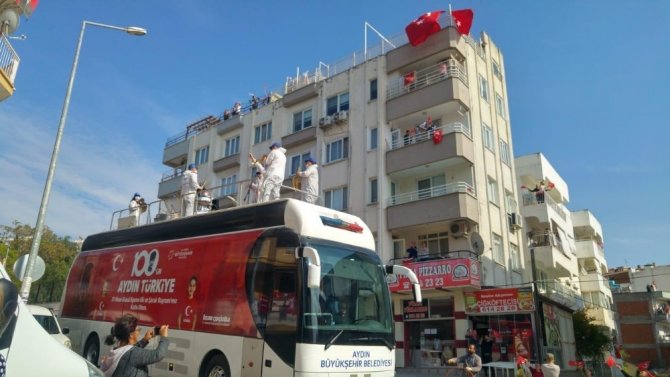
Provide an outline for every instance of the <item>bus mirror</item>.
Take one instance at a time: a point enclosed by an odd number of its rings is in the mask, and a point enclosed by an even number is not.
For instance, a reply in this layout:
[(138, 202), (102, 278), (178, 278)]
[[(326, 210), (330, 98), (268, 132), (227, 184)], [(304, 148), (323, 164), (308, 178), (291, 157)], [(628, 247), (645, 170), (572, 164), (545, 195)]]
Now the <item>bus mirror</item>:
[(305, 247), (301, 248), (296, 248), (296, 258), (309, 258), (308, 263), (307, 288), (320, 288), (321, 273), (321, 269), (320, 258), (317, 250), (311, 247)]
[(420, 284), (418, 279), (414, 271), (404, 266), (396, 265), (386, 265), (386, 272), (389, 274), (394, 274), (404, 276), (409, 279), (412, 285), (412, 289), (414, 301), (418, 302), (422, 302), (422, 296)]

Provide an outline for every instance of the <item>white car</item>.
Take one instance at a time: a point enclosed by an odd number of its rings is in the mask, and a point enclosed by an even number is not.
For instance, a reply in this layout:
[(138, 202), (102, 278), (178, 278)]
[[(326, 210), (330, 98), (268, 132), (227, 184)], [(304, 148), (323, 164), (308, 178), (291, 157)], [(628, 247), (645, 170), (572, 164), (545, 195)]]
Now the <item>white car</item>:
[(70, 332), (68, 328), (61, 328), (52, 310), (41, 306), (33, 305), (27, 305), (28, 309), (40, 325), (60, 343), (69, 348), (71, 348), (71, 339), (66, 335)]

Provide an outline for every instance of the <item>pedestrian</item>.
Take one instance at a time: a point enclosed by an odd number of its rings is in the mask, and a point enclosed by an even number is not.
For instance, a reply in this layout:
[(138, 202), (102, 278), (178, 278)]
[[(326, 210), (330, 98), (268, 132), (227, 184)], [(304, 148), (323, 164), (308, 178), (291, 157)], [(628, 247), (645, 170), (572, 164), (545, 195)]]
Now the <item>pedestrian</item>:
[(482, 361), (480, 357), (476, 353), (476, 345), (472, 343), (468, 345), (466, 355), (461, 356), (457, 358), (452, 358), (448, 360), (448, 364), (452, 365), (456, 365), (462, 367), (466, 373), (467, 377), (477, 377), (478, 373), (482, 368)]
[(319, 195), (319, 183), (318, 166), (315, 160), (311, 156), (304, 161), (305, 170), (296, 172), (296, 175), (302, 178), (301, 185), (301, 190), (304, 191), (301, 198), (306, 202), (314, 204), (317, 200)]
[(272, 200), (280, 199), (280, 188), (285, 177), (286, 156), (285, 155), (286, 149), (282, 148), (278, 142), (273, 142), (270, 146), (270, 152), (265, 160), (264, 166), (254, 159), (251, 154), (250, 157), (255, 166), (262, 172), (264, 176), (262, 188), (262, 195), (261, 202), (266, 202)]
[(153, 329), (149, 329), (141, 340), (139, 339), (140, 335), (140, 330), (137, 318), (130, 314), (126, 314), (117, 319), (110, 333), (105, 340), (105, 344), (115, 346), (101, 361), (101, 369), (106, 377), (148, 377), (148, 368), (147, 366), (161, 361), (165, 356), (167, 352), (169, 342), (168, 337), (168, 325), (161, 326), (159, 331), (160, 339), (157, 348), (149, 350), (144, 348), (155, 335)]
[(544, 377), (559, 377), (560, 373), (560, 367), (555, 364), (555, 356), (551, 353), (547, 353), (545, 357), (546, 362), (541, 367)]
[(485, 364), (493, 361), (492, 355), (493, 349), (493, 343), (494, 343), (489, 334), (484, 334), (484, 335), (481, 340), (480, 346), (481, 348), (481, 352), (482, 362)]
[(195, 164), (192, 163), (188, 165), (188, 170), (183, 174), (181, 184), (182, 206), (182, 216), (189, 216), (194, 214), (196, 197), (197, 191), (202, 189), (202, 186), (198, 182), (198, 172)]

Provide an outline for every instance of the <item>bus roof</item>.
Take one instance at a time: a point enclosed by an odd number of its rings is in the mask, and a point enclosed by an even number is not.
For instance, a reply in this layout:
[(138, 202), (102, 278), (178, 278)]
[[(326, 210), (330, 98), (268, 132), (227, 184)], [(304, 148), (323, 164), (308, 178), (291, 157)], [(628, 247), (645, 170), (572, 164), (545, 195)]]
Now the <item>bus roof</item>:
[(301, 235), (342, 242), (373, 250), (375, 245), (372, 233), (364, 222), (356, 216), (293, 199), (283, 199), (270, 202), (215, 211), (208, 213), (118, 230), (99, 233), (87, 237), (82, 246), (82, 252), (117, 247), (210, 235), (281, 226), (285, 226)]

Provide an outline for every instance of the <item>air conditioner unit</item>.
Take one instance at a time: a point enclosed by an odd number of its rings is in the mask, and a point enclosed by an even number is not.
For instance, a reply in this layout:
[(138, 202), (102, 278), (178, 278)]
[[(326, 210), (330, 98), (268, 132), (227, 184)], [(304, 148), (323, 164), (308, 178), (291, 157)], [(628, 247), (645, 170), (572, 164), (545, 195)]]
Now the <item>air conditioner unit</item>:
[(334, 114), (334, 122), (340, 123), (338, 122), (343, 122), (347, 121), (348, 117), (348, 111), (344, 110), (342, 111), (340, 111)]
[(332, 124), (333, 122), (331, 116), (326, 116), (319, 119), (319, 126), (322, 127), (328, 126)]
[(521, 220), (521, 218), (520, 214), (516, 213), (509, 213), (508, 216), (510, 229), (514, 230), (523, 228), (522, 227)]
[(467, 222), (463, 221), (458, 221), (451, 224), (449, 229), (450, 233), (451, 236), (456, 238), (469, 236), (468, 235), (469, 229)]

